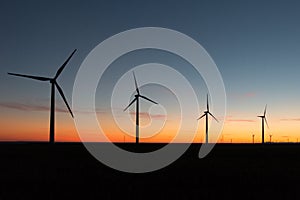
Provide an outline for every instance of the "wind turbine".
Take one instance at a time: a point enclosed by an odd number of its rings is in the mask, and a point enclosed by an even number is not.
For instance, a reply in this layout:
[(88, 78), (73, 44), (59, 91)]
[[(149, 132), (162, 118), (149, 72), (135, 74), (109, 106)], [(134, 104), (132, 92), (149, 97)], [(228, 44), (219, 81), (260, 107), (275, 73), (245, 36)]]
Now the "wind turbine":
[(136, 103), (136, 144), (140, 143), (139, 142), (139, 98), (142, 98), (155, 104), (159, 104), (158, 103), (140, 94), (140, 91), (139, 91), (137, 82), (136, 77), (134, 72), (133, 70), (133, 74), (135, 85), (137, 95), (136, 93), (135, 97), (124, 110), (125, 112), (135, 101)]
[(50, 143), (54, 143), (55, 139), (54, 135), (55, 131), (55, 87), (56, 87), (64, 101), (73, 119), (73, 117), (74, 117), (69, 105), (68, 104), (66, 99), (60, 86), (58, 85), (57, 80), (57, 79), (62, 72), (65, 67), (77, 49), (75, 49), (67, 59), (58, 70), (53, 78), (36, 76), (19, 74), (13, 73), (7, 73), (10, 75), (17, 76), (21, 77), (28, 78), (40, 81), (49, 81), (51, 85), (51, 99), (50, 118), (50, 128), (49, 141)]
[(196, 120), (199, 120), (205, 116), (206, 118), (206, 145), (208, 142), (208, 115), (212, 115), (210, 116), (212, 117), (218, 122), (219, 122), (216, 117), (212, 114), (210, 113), (209, 109), (208, 94), (207, 95), (207, 110), (203, 112), (205, 113)]
[(269, 128), (266, 117), (266, 113), (267, 105), (265, 107), (264, 114), (260, 116), (256, 116), (262, 119), (262, 144), (264, 144), (264, 122), (265, 122), (268, 128)]
[(252, 134), (252, 142), (254, 145), (255, 141), (255, 134)]

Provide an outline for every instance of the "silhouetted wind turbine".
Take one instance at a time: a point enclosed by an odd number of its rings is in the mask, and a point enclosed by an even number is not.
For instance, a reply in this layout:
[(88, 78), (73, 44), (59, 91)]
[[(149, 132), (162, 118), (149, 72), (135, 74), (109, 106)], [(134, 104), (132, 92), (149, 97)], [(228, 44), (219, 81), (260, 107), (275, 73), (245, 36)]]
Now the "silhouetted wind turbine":
[(135, 97), (124, 110), (125, 112), (135, 101), (136, 103), (136, 142), (138, 145), (139, 141), (139, 98), (142, 98), (155, 104), (159, 104), (158, 103), (140, 94), (138, 87), (137, 81), (135, 75), (134, 71), (133, 70), (133, 74), (135, 85), (137, 95), (136, 93)]
[(208, 115), (210, 115), (218, 122), (219, 122), (216, 117), (212, 114), (210, 113), (209, 109), (208, 94), (207, 95), (207, 110), (203, 112), (205, 113), (196, 120), (199, 120), (205, 116), (206, 118), (206, 145), (208, 142)]
[(252, 142), (254, 145), (255, 139), (255, 134), (252, 134)]
[(54, 77), (53, 78), (36, 76), (27, 75), (12, 73), (7, 73), (10, 75), (28, 78), (41, 81), (49, 81), (51, 84), (51, 99), (50, 118), (50, 130), (49, 141), (50, 143), (54, 143), (55, 139), (54, 135), (55, 131), (55, 87), (56, 87), (64, 101), (72, 117), (74, 117), (69, 105), (68, 104), (66, 99), (61, 88), (56, 81), (59, 76), (62, 72), (65, 67), (73, 55), (76, 51), (76, 48), (67, 59), (58, 70)]
[(262, 119), (262, 144), (264, 144), (264, 122), (265, 122), (268, 128), (269, 128), (266, 117), (266, 113), (267, 105), (265, 107), (264, 114), (260, 116), (256, 116)]

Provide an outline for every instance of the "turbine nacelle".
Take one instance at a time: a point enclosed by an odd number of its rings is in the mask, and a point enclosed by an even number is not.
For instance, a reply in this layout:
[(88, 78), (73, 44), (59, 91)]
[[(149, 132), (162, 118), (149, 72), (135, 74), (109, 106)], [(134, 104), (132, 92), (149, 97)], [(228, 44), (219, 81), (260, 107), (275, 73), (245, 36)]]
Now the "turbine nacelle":
[(266, 104), (263, 114), (263, 115), (256, 116), (262, 119), (262, 144), (264, 144), (264, 135), (265, 137), (264, 130), (264, 126), (265, 122), (268, 128), (269, 128), (266, 116), (266, 112), (267, 106)]
[(139, 91), (137, 82), (136, 77), (134, 72), (133, 70), (133, 74), (135, 85), (135, 87), (137, 94), (134, 95), (135, 97), (124, 110), (125, 112), (138, 98), (142, 98), (155, 104), (159, 104), (158, 103), (140, 94), (140, 91)]
[(28, 78), (40, 81), (48, 81), (55, 86), (58, 90), (66, 105), (72, 117), (74, 117), (70, 107), (68, 104), (63, 92), (63, 91), (56, 81), (59, 76), (62, 72), (65, 67), (73, 55), (77, 50), (76, 48), (67, 59), (58, 70), (53, 78), (45, 77), (36, 76), (28, 75), (13, 73), (7, 73), (10, 75), (26, 78)]
[(263, 121), (264, 122), (265, 122), (268, 128), (269, 128), (266, 116), (267, 109), (267, 105), (266, 104), (263, 114), (264, 115), (256, 116), (262, 119)]
[(214, 118), (217, 122), (219, 122), (215, 116), (209, 111), (209, 106), (208, 97), (208, 93), (207, 96), (207, 110), (203, 112), (205, 113), (196, 120), (199, 120), (204, 117), (204, 116), (209, 115)]

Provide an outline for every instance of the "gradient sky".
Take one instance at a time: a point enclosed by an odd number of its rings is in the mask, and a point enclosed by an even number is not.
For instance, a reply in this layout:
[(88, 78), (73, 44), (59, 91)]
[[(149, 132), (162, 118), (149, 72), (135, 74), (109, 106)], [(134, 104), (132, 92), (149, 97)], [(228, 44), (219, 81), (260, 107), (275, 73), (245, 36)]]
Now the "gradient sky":
[[(48, 83), (44, 83), (7, 76), (7, 72), (13, 72), (38, 75), (53, 76), (58, 68), (75, 47), (78, 50), (58, 80), (70, 104), (72, 99), (72, 92), (74, 80), (81, 63), (90, 51), (103, 40), (117, 33), (134, 28), (152, 26), (170, 28), (181, 32), (191, 37), (200, 43), (207, 51), (218, 66), (224, 81), (227, 97), (227, 114), (220, 142), (251, 142), (251, 135), (256, 134), (256, 141), (260, 142), (261, 122), (256, 116), (262, 113), (265, 105), (268, 104), (268, 112), (267, 116), (270, 128), (266, 130), (266, 140), (269, 140), (268, 134), (273, 134), (273, 141), (296, 141), (300, 134), (300, 89), (300, 27), (299, 23), (300, 15), (299, 9), (300, 5), (299, 1), (262, 1), (258, 0), (248, 1), (111, 1), (52, 1), (2, 1), (0, 8), (0, 19), (1, 23), (0, 42), (0, 140), (47, 140), (49, 129), (49, 101), (50, 87)], [(56, 112), (56, 137), (58, 141), (73, 141), (78, 139), (73, 121), (69, 114), (65, 112), (65, 106), (57, 93), (57, 109), (61, 112)], [(159, 61), (176, 66), (182, 62), (177, 58), (154, 51), (141, 53), (139, 61), (130, 60), (130, 55), (126, 58), (118, 60), (115, 66), (137, 62), (148, 61), (145, 53), (151, 54), (155, 61)], [(198, 94), (201, 113), (205, 105), (206, 88), (202, 80), (194, 80), (192, 71), (181, 69), (186, 76), (194, 81), (194, 85), (199, 85)], [(114, 133), (112, 139), (116, 141), (124, 141), (124, 136), (120, 134), (118, 128), (109, 123), (108, 131)], [(195, 141), (203, 140), (204, 121), (200, 121), (199, 126), (199, 133)], [(97, 101), (96, 105), (104, 116), (108, 105), (103, 105)], [(146, 141), (168, 141), (167, 136), (157, 137)], [(170, 131), (176, 126), (176, 119), (166, 128), (165, 133)], [(144, 112), (143, 123), (147, 123), (148, 115)], [(176, 118), (176, 113), (167, 115)], [(153, 118), (164, 118), (158, 114)], [(133, 141), (134, 137), (125, 140)]]

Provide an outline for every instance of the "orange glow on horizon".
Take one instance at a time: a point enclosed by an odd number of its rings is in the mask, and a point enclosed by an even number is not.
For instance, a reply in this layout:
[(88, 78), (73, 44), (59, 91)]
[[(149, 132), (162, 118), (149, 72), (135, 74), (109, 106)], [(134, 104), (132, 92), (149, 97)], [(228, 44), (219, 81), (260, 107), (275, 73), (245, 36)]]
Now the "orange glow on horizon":
[[(49, 137), (49, 113), (45, 112), (19, 112), (17, 114), (8, 112), (6, 116), (1, 118), (0, 123), (1, 128), (0, 135), (1, 141), (48, 141)], [(253, 121), (237, 121), (229, 120), (225, 121), (222, 133), (219, 137), (218, 143), (252, 143), (252, 134), (255, 134), (255, 143), (261, 143), (261, 120), (253, 118)], [(299, 137), (300, 125), (299, 121), (287, 120), (273, 119), (269, 121), (270, 129), (265, 128), (265, 142), (269, 142), (270, 138), (269, 135), (272, 135), (272, 142), (297, 142)], [(55, 137), (57, 142), (79, 142), (81, 141), (76, 129), (73, 119), (65, 113), (56, 113), (56, 133)], [(169, 143), (174, 137), (179, 125), (179, 122), (175, 120), (170, 120), (160, 132), (153, 136), (148, 138), (141, 138), (151, 133), (151, 129), (140, 130), (141, 142), (153, 143), (158, 142), (165, 143)], [(135, 133), (134, 124), (129, 125), (132, 131), (130, 135), (125, 133), (113, 122), (106, 120), (103, 129), (108, 138), (113, 142), (135, 142)], [(194, 141), (196, 143), (202, 143), (205, 139), (204, 126), (204, 122), (199, 122), (198, 129)], [(96, 132), (91, 130), (87, 130), (87, 134), (91, 133), (91, 142), (97, 142), (93, 136)], [(186, 134), (191, 134), (187, 129)], [(182, 142), (185, 142), (183, 137)], [(146, 123), (141, 125), (147, 125)]]

